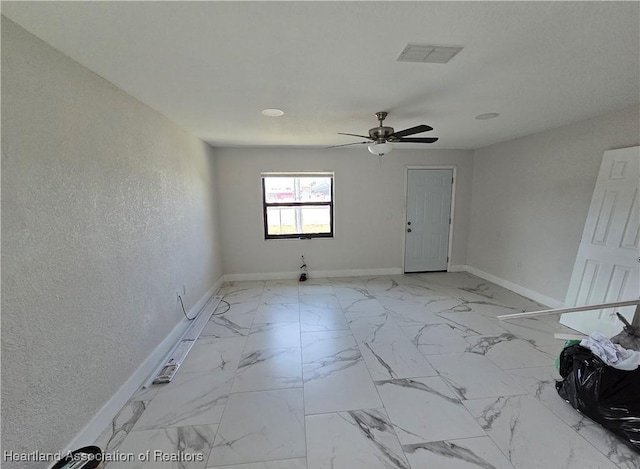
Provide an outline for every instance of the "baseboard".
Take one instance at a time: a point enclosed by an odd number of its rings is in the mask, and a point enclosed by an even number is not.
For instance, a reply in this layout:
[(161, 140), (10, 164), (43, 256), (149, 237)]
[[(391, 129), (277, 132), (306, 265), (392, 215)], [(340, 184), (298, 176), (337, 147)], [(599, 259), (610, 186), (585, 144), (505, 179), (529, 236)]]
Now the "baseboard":
[(517, 284), (493, 275), (471, 266), (465, 265), (465, 271), (474, 275), (482, 278), (503, 287), (548, 307), (553, 308), (560, 308), (564, 307), (564, 303), (560, 301), (542, 294), (540, 293)]
[[(402, 274), (402, 268), (380, 268), (378, 269), (363, 269), (341, 270), (313, 271), (308, 271), (308, 278), (312, 279), (315, 278), (355, 277), (389, 275), (398, 275)], [(271, 280), (296, 279), (300, 276), (300, 271), (292, 272), (279, 272), (261, 273), (239, 274), (224, 274), (224, 282), (241, 281)]]
[[(450, 265), (448, 271), (451, 272), (468, 272), (496, 284), (551, 308), (556, 308), (563, 307), (564, 303), (535, 291), (493, 275), (471, 266), (467, 265)], [(320, 271), (310, 271), (308, 275), (310, 279), (317, 278), (353, 277), (387, 275), (398, 275), (402, 274), (402, 268), (381, 268), (379, 269), (364, 269), (342, 270)], [(300, 274), (299, 270), (291, 272), (277, 272), (261, 273), (239, 274), (224, 274), (224, 282), (243, 281), (279, 280), (288, 279), (297, 279)]]
[[(122, 408), (145, 381), (153, 371), (157, 369), (159, 363), (163, 360), (191, 323), (186, 318), (182, 319), (127, 380), (68, 445), (61, 454), (89, 445), (93, 445)], [(211, 288), (187, 313), (191, 317), (199, 312), (208, 300), (212, 296), (218, 291), (223, 281), (222, 275)]]
[(280, 272), (260, 273), (238, 274), (224, 274), (224, 282), (245, 281), (279, 280), (292, 279), (296, 279), (300, 274), (299, 270), (298, 272)]

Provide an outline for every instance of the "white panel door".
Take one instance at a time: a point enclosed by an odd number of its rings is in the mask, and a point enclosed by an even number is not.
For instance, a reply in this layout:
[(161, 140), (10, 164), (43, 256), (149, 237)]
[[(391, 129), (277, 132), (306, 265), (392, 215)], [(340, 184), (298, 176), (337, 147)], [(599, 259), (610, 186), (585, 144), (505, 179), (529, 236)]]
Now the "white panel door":
[(447, 271), (453, 173), (453, 169), (437, 170), (409, 169), (408, 174), (407, 197), (407, 213), (405, 239), (405, 257), (404, 272)]
[[(567, 307), (635, 299), (640, 298), (640, 266), (639, 261), (640, 215), (639, 197), (640, 175), (640, 146), (605, 152), (596, 184), (573, 271), (565, 303)], [(631, 323), (635, 306), (628, 307), (587, 312), (562, 314), (560, 323), (586, 334), (599, 330), (610, 337), (620, 332), (623, 327), (614, 312), (621, 312)]]

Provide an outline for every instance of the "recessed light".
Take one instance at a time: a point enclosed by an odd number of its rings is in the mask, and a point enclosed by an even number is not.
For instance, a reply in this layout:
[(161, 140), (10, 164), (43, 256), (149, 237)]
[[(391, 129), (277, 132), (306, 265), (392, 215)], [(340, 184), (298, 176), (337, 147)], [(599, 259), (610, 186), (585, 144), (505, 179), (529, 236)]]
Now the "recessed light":
[(493, 112), (491, 113), (480, 114), (474, 118), (478, 120), (482, 120), (491, 119), (497, 117), (501, 114)]
[(272, 117), (279, 117), (284, 115), (284, 111), (283, 111), (279, 109), (271, 108), (266, 108), (268, 109), (264, 109), (260, 112), (265, 116)]

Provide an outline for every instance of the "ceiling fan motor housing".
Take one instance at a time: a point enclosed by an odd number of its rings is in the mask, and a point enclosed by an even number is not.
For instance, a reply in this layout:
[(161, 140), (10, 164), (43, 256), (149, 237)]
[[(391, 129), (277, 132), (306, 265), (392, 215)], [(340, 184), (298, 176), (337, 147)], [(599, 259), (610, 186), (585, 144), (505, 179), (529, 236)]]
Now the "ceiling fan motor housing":
[(380, 126), (381, 127), (376, 127), (369, 130), (369, 135), (372, 140), (385, 140), (394, 133), (394, 129), (392, 127)]
[(375, 114), (379, 122), (379, 126), (368, 130), (370, 138), (378, 143), (385, 143), (387, 138), (394, 133), (394, 129), (391, 127), (383, 126), (383, 121), (387, 116), (387, 112), (383, 111), (380, 111)]

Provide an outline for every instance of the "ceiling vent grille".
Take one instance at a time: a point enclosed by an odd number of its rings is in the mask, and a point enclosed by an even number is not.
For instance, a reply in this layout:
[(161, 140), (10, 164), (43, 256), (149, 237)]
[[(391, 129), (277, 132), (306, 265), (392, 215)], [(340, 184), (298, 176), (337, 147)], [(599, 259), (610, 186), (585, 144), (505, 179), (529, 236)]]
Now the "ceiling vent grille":
[(409, 43), (397, 59), (398, 62), (440, 63), (447, 63), (459, 52), (464, 48), (461, 46), (432, 45)]

